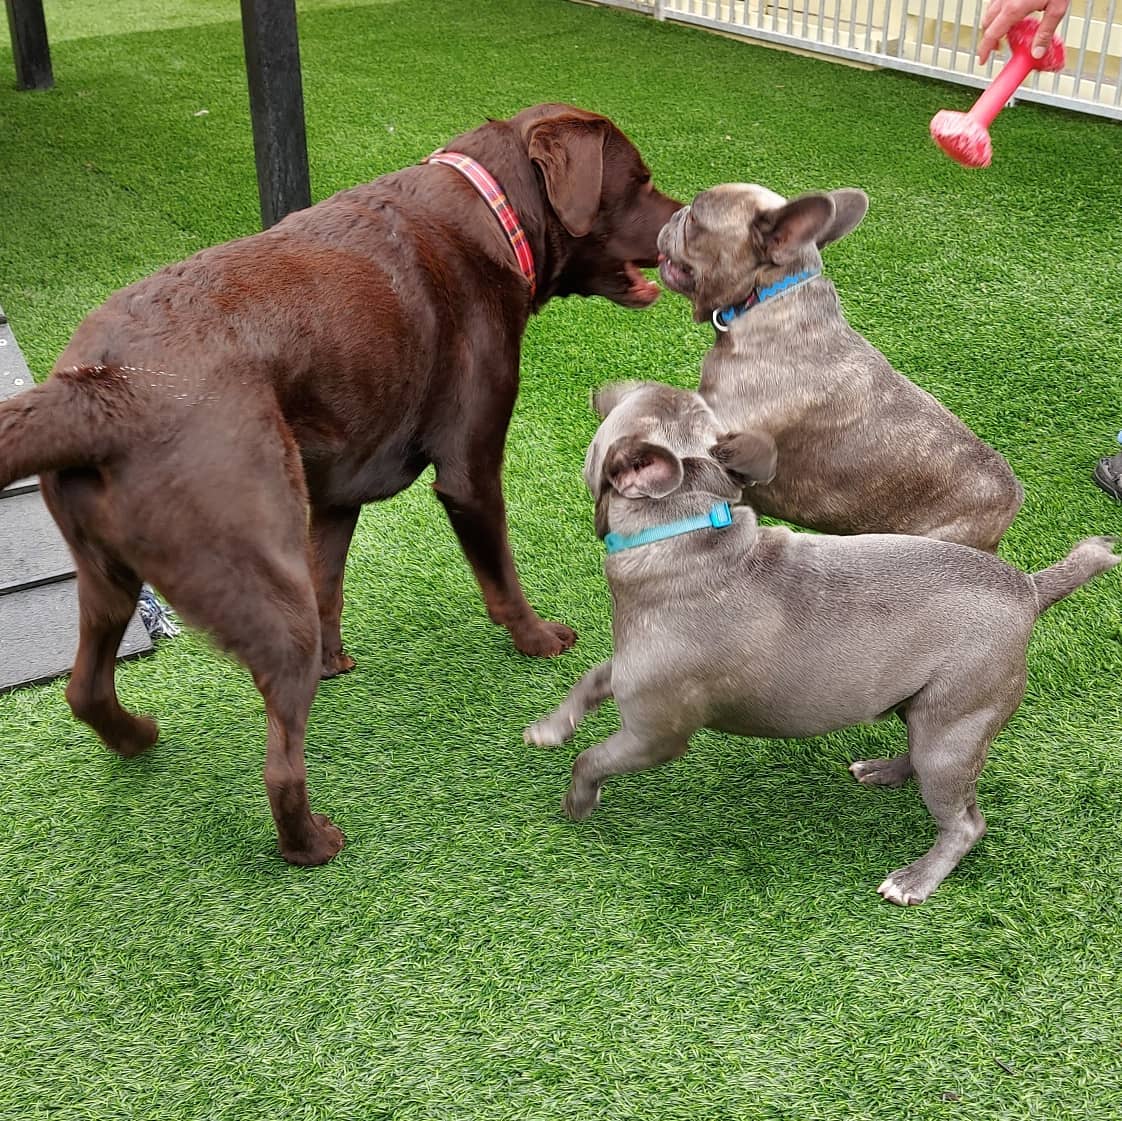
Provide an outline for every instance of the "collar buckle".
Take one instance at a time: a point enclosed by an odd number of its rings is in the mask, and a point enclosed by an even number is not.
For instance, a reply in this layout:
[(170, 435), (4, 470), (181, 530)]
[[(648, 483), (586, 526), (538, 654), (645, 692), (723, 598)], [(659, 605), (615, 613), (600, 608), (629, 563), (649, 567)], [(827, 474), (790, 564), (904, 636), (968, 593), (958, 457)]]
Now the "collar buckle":
[(730, 506), (728, 502), (723, 502), (714, 505), (708, 512), (709, 524), (714, 528), (724, 528), (730, 526), (733, 520)]

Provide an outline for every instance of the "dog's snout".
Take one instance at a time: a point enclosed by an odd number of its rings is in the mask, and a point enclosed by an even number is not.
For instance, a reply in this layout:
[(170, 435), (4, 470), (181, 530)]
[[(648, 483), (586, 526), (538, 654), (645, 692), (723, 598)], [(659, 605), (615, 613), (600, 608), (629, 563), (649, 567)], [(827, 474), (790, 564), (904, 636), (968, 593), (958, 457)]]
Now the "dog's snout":
[(659, 232), (657, 243), (661, 256), (672, 256), (673, 245), (679, 230), (687, 215), (689, 207), (684, 205), (668, 219)]
[(673, 227), (676, 223), (681, 221), (682, 216), (687, 208), (686, 207), (682, 207), (673, 212), (665, 222), (663, 226), (663, 232)]

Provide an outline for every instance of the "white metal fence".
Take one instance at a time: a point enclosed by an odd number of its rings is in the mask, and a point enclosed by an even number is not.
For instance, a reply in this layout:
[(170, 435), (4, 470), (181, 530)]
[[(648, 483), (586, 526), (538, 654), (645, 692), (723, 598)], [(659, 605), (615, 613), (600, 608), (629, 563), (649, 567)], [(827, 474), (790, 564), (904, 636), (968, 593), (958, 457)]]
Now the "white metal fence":
[[(986, 85), (1008, 54), (1003, 52), (981, 68), (975, 61), (983, 0), (591, 0), (593, 2), (645, 12), (653, 16), (819, 53), (931, 76), (978, 87)], [(1016, 97), (1122, 120), (1122, 0), (1075, 0), (1059, 31), (1066, 45), (1067, 64), (1061, 72), (1032, 74)]]

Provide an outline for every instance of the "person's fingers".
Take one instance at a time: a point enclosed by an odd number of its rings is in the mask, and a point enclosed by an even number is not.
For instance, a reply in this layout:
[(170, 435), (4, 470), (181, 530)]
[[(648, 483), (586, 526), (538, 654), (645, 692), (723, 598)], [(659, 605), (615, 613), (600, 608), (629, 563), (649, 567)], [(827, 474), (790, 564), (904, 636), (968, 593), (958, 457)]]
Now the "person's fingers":
[(1049, 0), (1042, 14), (1039, 28), (1035, 37), (1031, 53), (1034, 58), (1039, 59), (1044, 57), (1051, 45), (1053, 36), (1068, 7), (1067, 0)]
[(983, 14), (980, 26), (983, 33), (978, 45), (977, 55), (979, 63), (984, 65), (998, 45), (1002, 37), (1015, 20), (1008, 12), (1008, 0), (990, 0)]
[(991, 54), (997, 47), (1003, 32), (995, 32), (994, 27), (999, 25), (992, 25), (990, 29), (986, 30), (979, 42), (977, 55), (979, 63), (983, 65), (987, 62)]
[(983, 33), (978, 45), (978, 60), (983, 65), (1016, 22), (1037, 11), (1042, 11), (1041, 27), (1034, 41), (1032, 52), (1034, 58), (1042, 58), (1051, 43), (1051, 38), (1068, 8), (1070, 0), (990, 0), (979, 23)]
[(989, 0), (985, 8), (979, 26), (984, 32), (1003, 6), (1004, 0)]

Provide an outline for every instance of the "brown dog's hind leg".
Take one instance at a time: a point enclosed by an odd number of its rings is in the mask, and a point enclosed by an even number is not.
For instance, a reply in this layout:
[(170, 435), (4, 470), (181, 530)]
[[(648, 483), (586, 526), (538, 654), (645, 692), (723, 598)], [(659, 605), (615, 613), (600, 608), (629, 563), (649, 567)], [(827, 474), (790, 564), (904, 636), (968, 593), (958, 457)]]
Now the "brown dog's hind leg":
[(307, 791), (304, 741), (307, 717), (319, 681), (318, 636), (309, 624), (313, 621), (306, 614), (287, 647), (255, 656), (250, 667), (257, 685), (265, 700), (268, 724), (267, 754), (264, 775), (271, 810), (276, 826), (281, 854), (288, 863), (307, 866), (323, 864), (332, 859), (344, 846), (344, 835), (326, 816), (311, 813)]
[(970, 516), (948, 524), (924, 530), (920, 535), (934, 539), (964, 545), (990, 553), (996, 553), (1000, 540), (1009, 524), (1002, 516)]
[(307, 720), (320, 678), (322, 650), (315, 586), (310, 566), (307, 507), (295, 444), (280, 423), (273, 432), (244, 427), (241, 447), (222, 446), (219, 454), (200, 459), (193, 481), (197, 495), (221, 494), (223, 499), (182, 503), (176, 513), (175, 542), (205, 543), (205, 547), (173, 548), (164, 543), (136, 568), (160, 589), (185, 620), (210, 632), (218, 644), (248, 668), (266, 704), (267, 750), (264, 777), (282, 857), (296, 865), (325, 864), (343, 848), (344, 836), (327, 817), (312, 814), (307, 794), (304, 742)]
[[(304, 740), (308, 715), (320, 678), (321, 639), (313, 582), (302, 551), (295, 556), (273, 541), (275, 551), (262, 547), (263, 541), (216, 542), (212, 565), (194, 568), (178, 587), (167, 586), (168, 598), (186, 619), (211, 631), (217, 642), (248, 668), (265, 702), (267, 722), (267, 749), (264, 778), (282, 856), (292, 865), (325, 864), (343, 848), (344, 835), (328, 818), (311, 812), (307, 791)], [(242, 570), (253, 576), (232, 586), (227, 577), (237, 556)], [(222, 562), (223, 554), (231, 558), (231, 563)]]
[(115, 668), (118, 649), (136, 605), (141, 586), (139, 578), (122, 568), (116, 568), (114, 577), (110, 577), (96, 561), (76, 551), (80, 621), (79, 647), (65, 695), (73, 714), (92, 728), (109, 748), (124, 757), (134, 757), (153, 745), (158, 737), (158, 727), (152, 719), (131, 714), (120, 705), (115, 688)]
[(341, 632), (341, 615), (343, 607), (343, 578), (347, 553), (360, 512), (359, 507), (321, 508), (312, 505), (309, 527), (314, 581), (320, 621), (322, 653), (321, 677), (327, 679), (350, 671), (356, 664), (344, 651)]

